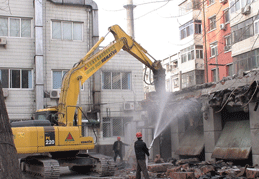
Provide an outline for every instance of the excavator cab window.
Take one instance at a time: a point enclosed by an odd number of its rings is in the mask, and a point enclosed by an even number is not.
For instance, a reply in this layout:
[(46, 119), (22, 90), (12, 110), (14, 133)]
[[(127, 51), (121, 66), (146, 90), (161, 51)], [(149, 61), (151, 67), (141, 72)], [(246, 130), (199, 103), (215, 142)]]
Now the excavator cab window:
[(42, 111), (40, 112), (36, 112), (35, 115), (35, 120), (48, 120), (50, 121), (52, 126), (54, 125), (58, 125), (58, 120), (57, 111)]

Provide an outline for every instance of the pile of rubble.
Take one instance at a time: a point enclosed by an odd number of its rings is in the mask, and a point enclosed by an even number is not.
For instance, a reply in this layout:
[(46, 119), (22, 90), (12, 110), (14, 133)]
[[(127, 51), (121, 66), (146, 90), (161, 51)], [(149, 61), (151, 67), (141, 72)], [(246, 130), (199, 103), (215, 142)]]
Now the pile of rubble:
[[(212, 161), (208, 162), (200, 161), (196, 158), (184, 159), (179, 160), (173, 159), (165, 163), (162, 158), (158, 155), (154, 161), (148, 163), (148, 169), (149, 175), (151, 179), (165, 178), (182, 179), (193, 179), (197, 178), (202, 179), (209, 179), (207, 178), (216, 179), (225, 179), (234, 178), (238, 179), (253, 178), (259, 178), (259, 166), (248, 166), (250, 165), (240, 166), (234, 165), (233, 162), (216, 161), (216, 162)], [(136, 164), (132, 164), (134, 165), (130, 165), (130, 168), (118, 169), (115, 176), (123, 176), (127, 179), (135, 179), (136, 171)]]

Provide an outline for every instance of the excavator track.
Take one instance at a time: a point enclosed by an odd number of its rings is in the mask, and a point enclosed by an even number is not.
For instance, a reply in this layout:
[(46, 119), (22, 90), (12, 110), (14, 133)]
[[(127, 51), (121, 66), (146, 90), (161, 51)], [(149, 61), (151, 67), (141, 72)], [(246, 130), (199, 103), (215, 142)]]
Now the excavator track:
[(23, 171), (38, 178), (51, 179), (55, 179), (59, 178), (60, 174), (59, 164), (57, 160), (52, 159), (45, 157), (41, 158), (37, 156), (38, 157), (28, 157), (24, 159), (22, 159), (20, 164), (21, 166), (22, 171)]
[(112, 157), (107, 156), (100, 154), (92, 154), (89, 156), (97, 160), (97, 164), (96, 165), (93, 169), (93, 171), (97, 173), (101, 176), (113, 176), (115, 172), (115, 162), (114, 162)]

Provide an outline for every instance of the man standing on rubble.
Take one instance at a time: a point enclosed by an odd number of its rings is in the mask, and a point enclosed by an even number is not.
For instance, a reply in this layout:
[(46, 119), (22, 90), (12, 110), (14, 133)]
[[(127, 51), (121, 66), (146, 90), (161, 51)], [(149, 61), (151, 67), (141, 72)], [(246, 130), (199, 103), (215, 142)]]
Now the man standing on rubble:
[(143, 142), (142, 137), (142, 133), (137, 131), (136, 136), (138, 140), (136, 141), (134, 146), (135, 150), (136, 157), (137, 161), (137, 168), (136, 175), (136, 179), (141, 179), (141, 171), (142, 171), (145, 178), (145, 179), (149, 179), (149, 174), (148, 176), (147, 168), (145, 160), (145, 155), (149, 156), (149, 152), (145, 142)]
[(124, 145), (128, 146), (129, 145), (122, 142), (120, 137), (117, 137), (117, 141), (114, 142), (113, 147), (113, 151), (115, 152), (114, 161), (115, 163), (118, 155), (119, 155), (121, 163), (123, 161), (122, 152), (122, 145)]

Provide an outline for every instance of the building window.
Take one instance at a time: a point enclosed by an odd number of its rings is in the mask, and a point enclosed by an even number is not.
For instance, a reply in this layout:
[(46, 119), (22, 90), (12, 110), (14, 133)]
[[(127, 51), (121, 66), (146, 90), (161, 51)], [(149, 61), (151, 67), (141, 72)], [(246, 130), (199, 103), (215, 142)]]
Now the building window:
[(213, 42), (215, 43), (210, 44), (211, 53), (211, 57), (215, 57), (218, 53), (217, 44), (217, 42)]
[(213, 82), (216, 82), (216, 69), (212, 69), (211, 72)]
[(244, 71), (248, 71), (252, 69), (257, 68), (259, 67), (259, 49), (257, 49), (255, 50), (241, 54), (237, 56), (233, 57), (234, 72), (236, 75), (239, 71), (240, 70)]
[(211, 17), (209, 18), (210, 30), (212, 30), (216, 29), (216, 16)]
[(195, 85), (195, 79), (194, 81), (195, 71), (190, 71), (192, 72), (189, 72), (182, 74), (182, 87), (184, 88), (189, 87)]
[(225, 44), (224, 51), (229, 51), (231, 48), (231, 36), (229, 35), (227, 36), (225, 36)]
[(230, 13), (234, 13), (235, 11), (235, 0), (231, 0), (233, 1), (230, 1), (230, 7), (229, 5), (230, 9)]
[(233, 44), (239, 42), (248, 38), (254, 35), (253, 20), (253, 18), (250, 18), (236, 25), (231, 28), (232, 34), (232, 40)]
[(196, 75), (196, 84), (203, 84), (204, 82), (204, 70), (197, 70), (195, 71)]
[(180, 39), (183, 39), (191, 35), (193, 35), (194, 31), (193, 27), (194, 25), (192, 21), (190, 22), (189, 22), (183, 25), (179, 28), (180, 30)]
[(78, 40), (82, 41), (83, 33), (82, 27), (83, 29), (83, 23), (78, 22), (60, 21), (52, 21), (52, 39), (67, 40)]
[(31, 37), (31, 19), (25, 18), (20, 18), (4, 17), (0, 17), (0, 36), (17, 37)]
[(119, 117), (104, 117), (102, 123), (103, 121), (103, 137), (107, 137), (120, 136), (124, 136), (124, 125), (132, 120), (132, 118), (128, 117), (123, 118)]
[(62, 83), (62, 82), (64, 75), (69, 71), (67, 70), (56, 70), (52, 72), (53, 76), (52, 85), (53, 87), (51, 88), (56, 89), (61, 89)]
[(195, 24), (195, 34), (201, 34), (202, 32), (202, 28), (201, 24)]
[(227, 67), (227, 76), (233, 76), (234, 74), (234, 68), (233, 64), (228, 64)]
[(228, 23), (229, 21), (229, 9), (227, 9), (223, 11), (224, 15), (224, 23)]
[(173, 81), (174, 88), (178, 88), (179, 86), (179, 79), (178, 78), (174, 78)]
[(181, 62), (183, 63), (194, 59), (194, 45), (190, 46), (189, 47), (182, 50), (181, 51)]
[(235, 5), (235, 11), (241, 10), (240, 9), (240, 0), (236, 0)]
[(129, 72), (103, 72), (102, 75), (102, 89), (125, 90), (130, 90), (131, 88), (131, 73)]
[(208, 3), (210, 5), (215, 3), (215, 0), (209, 0)]
[(2, 83), (2, 87), (4, 88), (19, 89), (32, 89), (32, 70), (22, 69), (0, 69), (0, 79)]
[(231, 1), (230, 2), (230, 8), (231, 6), (230, 12), (233, 13), (239, 10), (247, 5), (249, 5), (251, 2), (251, 0), (233, 0)]
[(203, 59), (203, 50), (201, 49), (197, 49), (196, 52), (196, 59)]
[(254, 23), (254, 33), (257, 34), (259, 33), (259, 20), (256, 20)]

